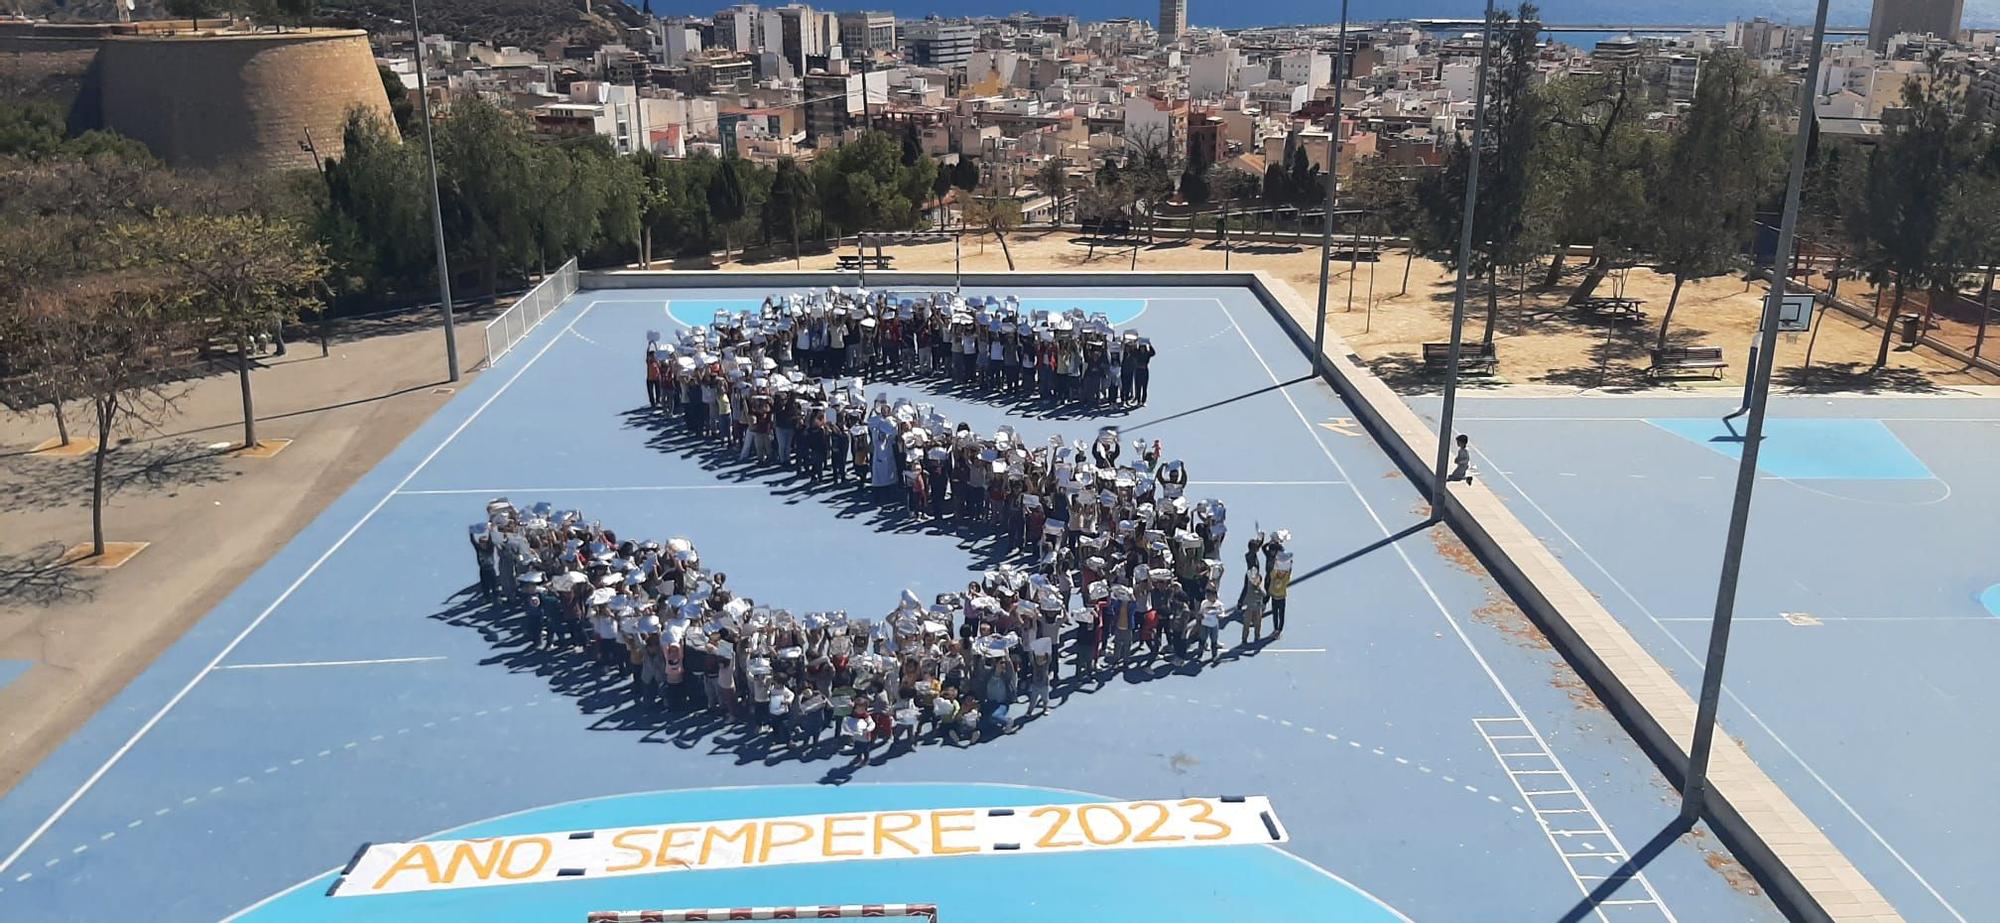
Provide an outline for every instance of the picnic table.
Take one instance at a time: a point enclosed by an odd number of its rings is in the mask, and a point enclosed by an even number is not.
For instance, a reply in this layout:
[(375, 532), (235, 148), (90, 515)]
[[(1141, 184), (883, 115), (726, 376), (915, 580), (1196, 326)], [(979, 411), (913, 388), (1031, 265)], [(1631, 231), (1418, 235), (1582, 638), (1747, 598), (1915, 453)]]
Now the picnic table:
[(1636, 322), (1645, 318), (1645, 314), (1641, 309), (1646, 302), (1639, 299), (1619, 297), (1586, 298), (1579, 306), (1594, 315), (1624, 322)]
[(881, 270), (888, 270), (893, 268), (893, 257), (878, 254), (876, 255), (842, 255), (837, 258), (837, 269), (844, 271), (853, 271), (865, 268)]

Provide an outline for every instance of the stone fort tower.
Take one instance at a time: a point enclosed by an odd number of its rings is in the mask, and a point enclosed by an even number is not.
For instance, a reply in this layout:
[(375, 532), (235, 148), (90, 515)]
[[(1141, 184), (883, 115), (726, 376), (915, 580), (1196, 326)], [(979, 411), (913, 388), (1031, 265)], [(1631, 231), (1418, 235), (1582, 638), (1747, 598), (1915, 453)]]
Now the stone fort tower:
[[(69, 74), (41, 73), (42, 83), (61, 76), (74, 92), (68, 100), (72, 129), (108, 128), (140, 140), (171, 166), (200, 169), (312, 168), (318, 165), (304, 145), (308, 140), (320, 158), (340, 156), (346, 115), (356, 107), (375, 113), (393, 134), (393, 120), (365, 31), (337, 29), (267, 33), (167, 33), (156, 22), (82, 30), (45, 26), (0, 34), (0, 57), (14, 56), (17, 67), (66, 63)], [(42, 48), (62, 48), (64, 56), (33, 54)]]

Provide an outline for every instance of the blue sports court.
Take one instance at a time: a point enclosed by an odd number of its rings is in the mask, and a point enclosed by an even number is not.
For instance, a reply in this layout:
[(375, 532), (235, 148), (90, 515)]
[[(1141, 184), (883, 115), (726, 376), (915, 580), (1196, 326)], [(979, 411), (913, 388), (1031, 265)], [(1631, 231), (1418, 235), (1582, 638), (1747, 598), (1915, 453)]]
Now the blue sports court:
[[(2000, 851), (2000, 802), (1992, 797), (1989, 769), (2000, 756), (2000, 725), (1987, 705), (2000, 697), (2000, 570), (1991, 539), (2000, 497), (1987, 466), (2000, 447), (2000, 399), (1964, 394), (1923, 398), (1779, 396), (1773, 399), (1765, 433), (1735, 617), (1721, 720), (1769, 774), (1909, 921), (1961, 921), (1991, 918), (2000, 908), (2000, 893), (1985, 860)], [(1461, 431), (1472, 434), (1480, 476), (1691, 692), (1696, 689), (1709, 635), (1728, 513), (1743, 441), (1721, 418), (1736, 402), (1709, 398), (1473, 398), (1460, 404)]]
[[(1242, 919), (1760, 921), (1780, 917), (1710, 836), (1661, 837), (1678, 805), (1660, 774), (1448, 533), (1424, 525), (1425, 503), (1250, 290), (1232, 287), (1012, 289), (1029, 305), (1102, 311), (1156, 343), (1150, 404), (1100, 418), (1046, 417), (971, 396), (888, 386), (986, 430), (1008, 422), (1028, 439), (1085, 438), (1108, 422), (1186, 462), (1192, 496), (1224, 500), (1236, 541), (1258, 528), (1291, 530), (1297, 563), (1287, 634), (1212, 667), (1142, 670), (1056, 691), (1060, 705), (1011, 735), (967, 747), (928, 745), (858, 768), (766, 749), (727, 728), (664, 725), (581, 675), (575, 662), (526, 648), (511, 616), (481, 607), (465, 532), (493, 496), (579, 508), (630, 535), (693, 537), (707, 563), (776, 605), (886, 612), (906, 586), (924, 595), (960, 587), (995, 560), (990, 541), (911, 521), (866, 489), (807, 486), (785, 471), (746, 469), (689, 446), (647, 407), (642, 378), (645, 335), (774, 293), (745, 276), (737, 288), (586, 290), (573, 297), (308, 526), (0, 803), (0, 918), (210, 920), (405, 919), (424, 914), (492, 920), (579, 920), (590, 910), (789, 903), (935, 902), (950, 923), (1059, 919), (1146, 923), (1222, 909)], [(324, 896), (362, 844), (833, 812), (1052, 805), (1238, 795), (1267, 797), (1289, 837), (1279, 844), (816, 863), (357, 897)], [(1723, 454), (1654, 426), (1663, 443), (1721, 467)], [(1495, 425), (1481, 424), (1479, 444), (1512, 462)]]

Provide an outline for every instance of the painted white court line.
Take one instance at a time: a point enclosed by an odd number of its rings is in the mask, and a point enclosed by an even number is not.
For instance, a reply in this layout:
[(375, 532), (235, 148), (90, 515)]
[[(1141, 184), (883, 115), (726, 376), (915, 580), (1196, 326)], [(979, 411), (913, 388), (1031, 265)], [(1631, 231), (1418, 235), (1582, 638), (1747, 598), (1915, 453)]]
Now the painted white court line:
[(210, 673), (274, 612), (381, 509), (493, 404), (554, 345), (567, 339), (566, 334), (597, 305), (598, 300), (585, 303), (583, 309), (523, 364), (321, 554), (267, 606), (243, 628), (125, 741), (99, 767), (11, 852), (0, 863), (0, 873), (4, 873), (86, 794)]
[(769, 490), (768, 484), (709, 484), (705, 485), (636, 485), (632, 486), (472, 488), (396, 490), (394, 494), (402, 496), (449, 495), (497, 495), (514, 494), (531, 495), (549, 493), (596, 493), (629, 492), (762, 490)]
[[(2000, 624), (2000, 618), (1984, 616), (1812, 616), (1818, 622), (1931, 622), (1935, 621), (1950, 622), (1980, 622)], [(1712, 616), (1696, 617), (1661, 617), (1654, 620), (1663, 623), (1708, 623), (1712, 621)], [(1734, 616), (1732, 622), (1792, 622), (1781, 616)]]
[(1319, 648), (1267, 648), (1261, 653), (1276, 654), (1317, 653), (1324, 653), (1329, 649), (1321, 647)]
[(243, 670), (349, 666), (411, 663), (441, 661), (448, 658), (441, 656), (429, 656), (350, 660), (231, 664), (215, 666), (213, 670)]
[[(1625, 416), (1515, 416), (1463, 417), (1457, 418), (1468, 422), (1594, 422), (1649, 423), (1653, 418)], [(1792, 417), (1797, 420), (1850, 420), (1863, 419), (1886, 423), (2000, 423), (2000, 418), (1985, 417), (1873, 417), (1818, 416)]]
[[(1400, 542), (1393, 542), (1390, 546), (1446, 621), (1469, 654), (1479, 666), (1523, 727), (1542, 749), (1552, 752), (1538, 728), (1526, 716), (1521, 706), (1490, 664), (1471, 641), (1458, 619), (1444, 603), (1430, 582), (1423, 575)], [(1300, 408), (1279, 377), (1235, 320), (1226, 303), (1216, 298), (1215, 303), (1229, 319), (1241, 339), (1291, 408), (1312, 440), (1327, 460), (1333, 465), (1384, 538), (1392, 537), (1394, 533), (1354, 482), (1352, 475), (1321, 438), (1318, 430)], [(1620, 853), (1626, 850), (1607, 826), (1607, 838)], [(1661, 903), (1661, 909), (1667, 920), (1676, 921), (1674, 915)]]
[(1210, 480), (1195, 481), (1191, 483), (1201, 486), (1315, 486), (1338, 485), (1347, 484), (1344, 480), (1332, 479), (1334, 480), (1268, 480), (1246, 481)]
[[(1837, 790), (1754, 710), (1749, 707), (1725, 681), (1721, 691), (1841, 807), (1885, 851), (1959, 923), (1967, 923), (1966, 918)], [(1610, 582), (1612, 586), (1650, 620), (1689, 661), (1698, 667), (1704, 662), (1671, 631), (1666, 628), (1661, 619), (1522, 487), (1510, 477), (1502, 475), (1503, 479), (1523, 501), (1527, 504)], [(1481, 448), (1472, 450), (1490, 467), (1497, 467)]]

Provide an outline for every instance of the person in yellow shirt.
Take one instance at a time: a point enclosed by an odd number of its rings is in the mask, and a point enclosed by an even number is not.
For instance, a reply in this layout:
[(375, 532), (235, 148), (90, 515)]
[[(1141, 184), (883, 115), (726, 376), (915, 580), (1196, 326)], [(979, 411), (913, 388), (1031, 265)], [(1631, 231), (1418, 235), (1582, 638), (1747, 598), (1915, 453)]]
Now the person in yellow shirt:
[(1288, 552), (1280, 552), (1275, 558), (1267, 579), (1267, 593), (1271, 607), (1273, 631), (1272, 638), (1277, 638), (1282, 634), (1285, 624), (1286, 608), (1289, 585), (1292, 575), (1292, 554)]

